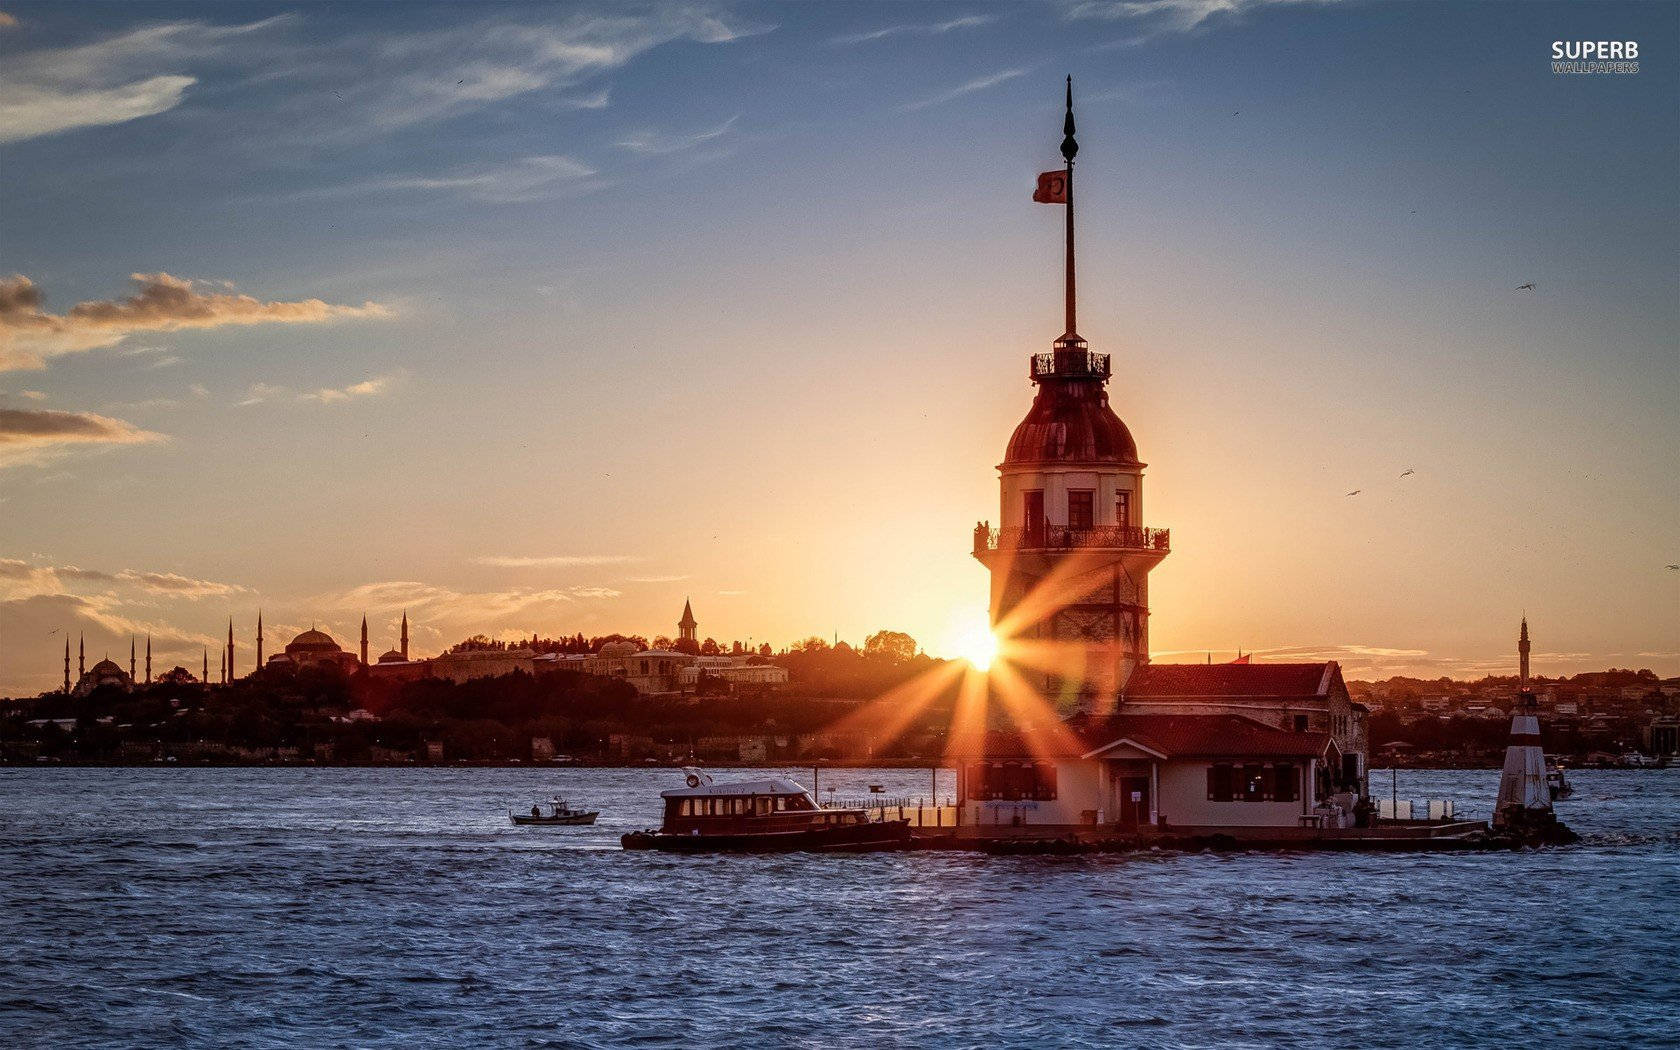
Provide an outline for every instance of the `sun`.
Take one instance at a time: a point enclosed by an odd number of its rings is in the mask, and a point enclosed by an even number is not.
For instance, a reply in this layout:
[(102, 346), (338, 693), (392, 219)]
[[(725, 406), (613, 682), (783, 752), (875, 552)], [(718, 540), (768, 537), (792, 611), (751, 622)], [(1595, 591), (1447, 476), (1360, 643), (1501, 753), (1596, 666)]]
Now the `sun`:
[(984, 611), (977, 614), (970, 613), (955, 620), (945, 639), (944, 650), (950, 655), (963, 659), (975, 669), (982, 672), (989, 670), (999, 651), (998, 639), (992, 631)]

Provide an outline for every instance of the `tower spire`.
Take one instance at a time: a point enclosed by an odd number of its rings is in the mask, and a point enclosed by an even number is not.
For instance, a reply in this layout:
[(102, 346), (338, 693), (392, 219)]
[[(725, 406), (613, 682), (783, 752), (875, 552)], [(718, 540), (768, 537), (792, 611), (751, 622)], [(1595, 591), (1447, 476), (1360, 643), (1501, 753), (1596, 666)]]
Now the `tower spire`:
[(152, 640), (148, 633), (145, 666), (145, 679), (147, 684), (152, 683)]
[(257, 621), (256, 640), (256, 670), (259, 671), (263, 668), (263, 620), (260, 608)]
[(130, 683), (132, 684), (136, 679), (136, 643), (135, 638), (131, 635), (130, 672)]
[(1066, 196), (1065, 321), (1066, 326), (1062, 341), (1071, 345), (1079, 340), (1076, 321), (1075, 240), (1073, 168), (1078, 146), (1075, 136), (1075, 123), (1073, 114), (1071, 88), (1071, 75), (1068, 75), (1066, 85), (1066, 109), (1064, 121), (1064, 136), (1060, 148), (1065, 161), (1066, 173)]
[(208, 669), (207, 646), (203, 649), (203, 663), (201, 680), (204, 685), (208, 686)]
[(224, 666), (225, 670), (224, 680), (229, 683), (234, 680), (234, 656), (235, 650), (233, 620), (230, 615)]
[(78, 661), (77, 668), (78, 682), (85, 673), (85, 632), (79, 635), (78, 644)]
[(64, 691), (67, 695), (71, 691), (70, 670), (70, 647), (67, 634), (65, 640), (64, 665)]
[(361, 623), (360, 648), (360, 661), (363, 666), (368, 666), (369, 647), (367, 618), (364, 613)]
[(1529, 690), (1529, 660), (1531, 645), (1525, 615), (1521, 622), (1518, 647), (1519, 657), (1519, 692), (1526, 694)]
[(409, 640), (408, 623), (405, 609), (402, 614), (400, 641), (400, 651), (404, 661), (409, 660)]

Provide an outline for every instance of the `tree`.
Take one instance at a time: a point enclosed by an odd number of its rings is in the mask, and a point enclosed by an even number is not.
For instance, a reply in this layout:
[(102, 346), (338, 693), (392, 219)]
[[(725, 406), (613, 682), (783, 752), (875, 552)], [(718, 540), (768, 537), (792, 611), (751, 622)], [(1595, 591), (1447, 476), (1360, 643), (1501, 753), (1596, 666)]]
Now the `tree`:
[(914, 658), (918, 650), (918, 645), (913, 637), (904, 632), (883, 630), (871, 635), (865, 640), (864, 651), (869, 654), (882, 656), (897, 662), (907, 661)]
[(769, 642), (764, 642), (758, 648), (758, 654), (762, 657), (769, 657), (773, 655), (773, 650)]
[(715, 639), (708, 637), (701, 644), (699, 650), (701, 655), (713, 656), (721, 654), (721, 650), (719, 645)]
[(659, 635), (653, 641), (652, 648), (659, 650), (672, 650), (675, 644), (672, 639), (667, 636)]
[(816, 636), (811, 636), (796, 643), (792, 646), (793, 651), (808, 653), (820, 653), (830, 649), (829, 643), (823, 638)]
[(198, 678), (181, 666), (177, 666), (157, 677), (157, 682), (164, 684), (178, 685), (197, 684)]

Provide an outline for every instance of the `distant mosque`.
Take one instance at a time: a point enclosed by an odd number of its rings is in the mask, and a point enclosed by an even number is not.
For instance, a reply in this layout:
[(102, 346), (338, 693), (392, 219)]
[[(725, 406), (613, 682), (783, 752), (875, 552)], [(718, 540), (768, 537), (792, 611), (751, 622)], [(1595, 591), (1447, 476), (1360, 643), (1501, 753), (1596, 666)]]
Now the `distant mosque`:
[[(85, 635), (78, 639), (77, 675), (75, 683), (71, 683), (69, 641), (66, 637), (64, 660), (64, 692), (75, 697), (84, 697), (101, 688), (113, 687), (132, 692), (137, 680), (135, 663), (136, 657), (135, 641), (131, 638), (130, 668), (125, 672), (120, 665), (108, 658), (100, 660), (91, 669), (85, 667)], [(146, 644), (145, 681), (151, 682), (151, 640), (148, 635)]]

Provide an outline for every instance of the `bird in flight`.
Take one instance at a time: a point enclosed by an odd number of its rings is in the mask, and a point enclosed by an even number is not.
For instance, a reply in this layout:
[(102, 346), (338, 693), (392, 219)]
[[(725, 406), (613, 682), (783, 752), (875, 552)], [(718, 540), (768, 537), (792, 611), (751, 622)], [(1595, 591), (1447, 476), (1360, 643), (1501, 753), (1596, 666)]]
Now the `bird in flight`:
[(1671, 564), (1665, 567), (1670, 570), (1680, 571), (1680, 564)]
[(1516, 290), (1535, 290), (1536, 286), (1532, 281), (1521, 285), (1517, 286)]
[(1400, 476), (1401, 478), (1412, 475), (1416, 472), (1412, 469), (1406, 469)]
[(1346, 496), (1351, 497), (1359, 495), (1362, 491), (1362, 489), (1357, 489), (1346, 493)]

